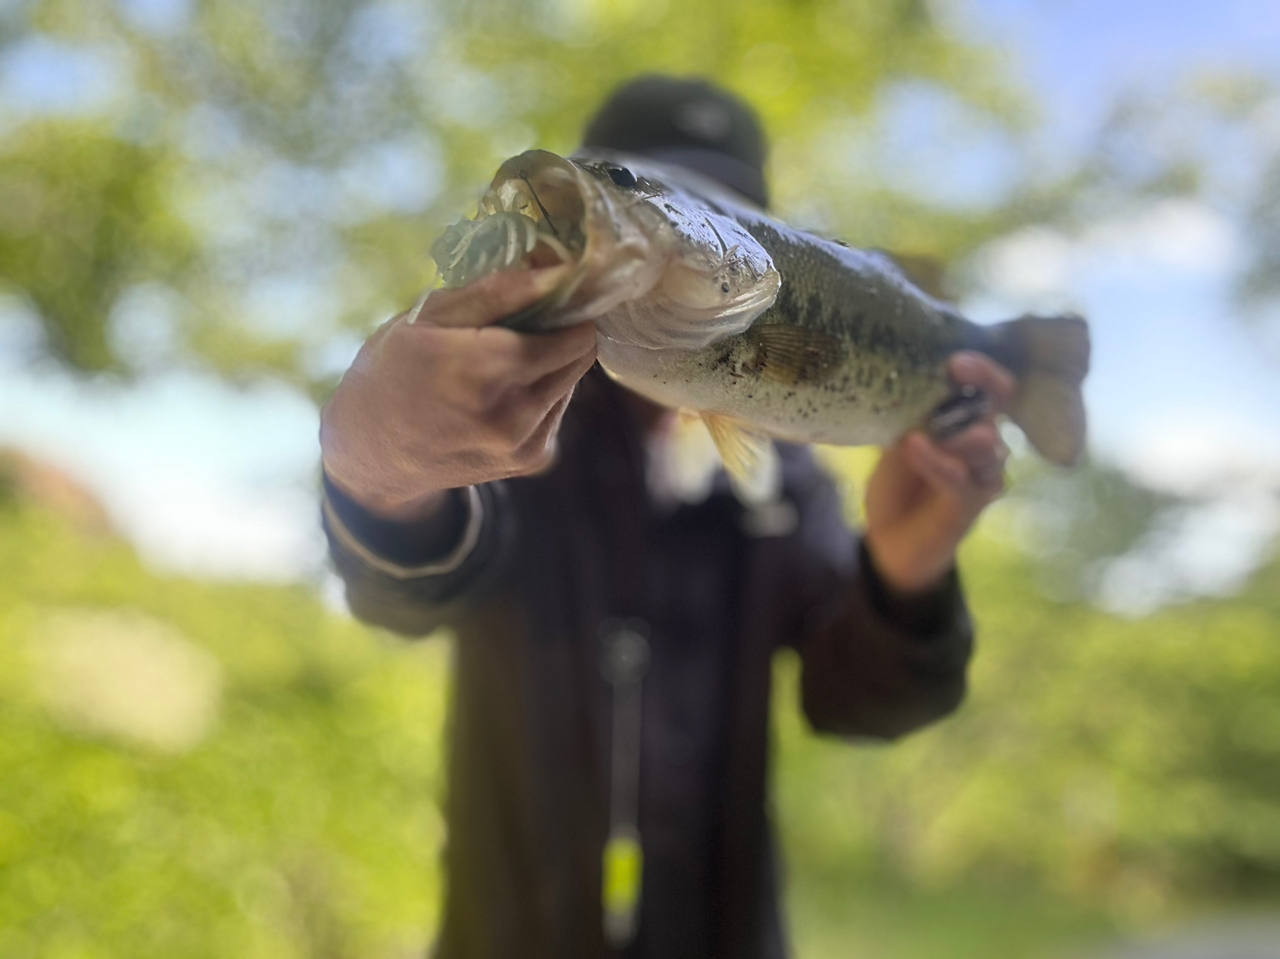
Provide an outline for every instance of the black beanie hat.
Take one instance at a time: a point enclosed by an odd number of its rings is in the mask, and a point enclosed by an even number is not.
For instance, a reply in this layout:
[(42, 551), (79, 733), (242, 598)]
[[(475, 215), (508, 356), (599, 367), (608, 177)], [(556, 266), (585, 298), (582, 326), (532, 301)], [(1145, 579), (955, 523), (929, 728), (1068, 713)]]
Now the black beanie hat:
[(755, 111), (740, 98), (702, 79), (680, 79), (657, 74), (641, 76), (616, 88), (585, 129), (583, 145), (634, 153), (689, 168), (725, 184), (760, 205), (767, 205), (768, 195), (763, 171), (766, 148), (762, 126)]

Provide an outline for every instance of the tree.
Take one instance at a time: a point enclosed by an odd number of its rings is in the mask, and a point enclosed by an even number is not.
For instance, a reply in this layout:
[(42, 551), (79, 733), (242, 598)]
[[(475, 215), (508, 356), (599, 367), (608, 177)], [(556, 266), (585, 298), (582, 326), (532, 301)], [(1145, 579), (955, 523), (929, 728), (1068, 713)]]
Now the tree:
[[(1004, 134), (1017, 128), (1024, 112), (989, 51), (963, 40), (921, 0), (829, 0), (655, 5), (613, 0), (413, 4), (396, 0), (203, 0), (165, 19), (123, 0), (29, 0), (0, 13), (0, 46), (7, 54), (54, 49), (64, 57), (108, 57), (125, 79), (121, 94), (90, 115), (13, 114), (0, 164), (0, 284), (28, 301), (46, 332), (50, 352), (75, 370), (131, 372), (144, 361), (114, 332), (112, 314), (139, 283), (166, 293), (168, 306), (159, 317), (181, 356), (211, 363), (233, 377), (271, 372), (304, 384), (321, 383), (334, 367), (323, 359), (332, 343), (409, 304), (432, 278), (427, 249), (444, 224), (466, 211), (501, 158), (534, 144), (569, 151), (587, 114), (615, 83), (644, 70), (710, 74), (758, 104), (775, 138), (773, 174), (782, 210), (836, 212), (820, 224), (857, 242), (950, 256), (968, 249), (1003, 222), (988, 209), (957, 211), (916, 199), (850, 163), (836, 146), (852, 124), (871, 123), (890, 89), (926, 90)], [(286, 316), (290, 299), (311, 304)]]

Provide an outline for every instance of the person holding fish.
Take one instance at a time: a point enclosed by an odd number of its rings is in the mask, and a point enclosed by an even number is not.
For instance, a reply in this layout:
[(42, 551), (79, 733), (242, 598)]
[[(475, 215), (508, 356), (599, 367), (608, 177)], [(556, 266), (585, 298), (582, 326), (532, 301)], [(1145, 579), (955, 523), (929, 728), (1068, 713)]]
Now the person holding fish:
[[(786, 955), (767, 787), (771, 664), (778, 649), (793, 648), (801, 662), (803, 710), (815, 731), (852, 738), (893, 739), (949, 714), (963, 698), (973, 634), (955, 566), (957, 548), (983, 509), (1002, 492), (1006, 451), (995, 418), (1007, 412), (1044, 456), (1069, 465), (1083, 450), (1087, 326), (1077, 317), (1029, 317), (981, 328), (912, 284), (889, 259), (789, 229), (765, 214), (764, 136), (753, 111), (733, 95), (704, 82), (648, 76), (619, 88), (587, 127), (583, 150), (569, 160), (535, 150), (504, 163), (474, 219), (453, 225), (432, 249), (446, 285), (377, 330), (322, 412), (325, 528), (355, 616), (412, 637), (447, 626), (456, 634), (445, 861), (448, 894), (435, 955), (443, 959), (611, 956), (722, 959)], [(807, 442), (885, 445), (866, 490), (864, 531), (847, 528), (836, 489), (810, 456)], [(700, 485), (669, 482), (676, 439), (693, 414), (704, 422), (726, 468)]]

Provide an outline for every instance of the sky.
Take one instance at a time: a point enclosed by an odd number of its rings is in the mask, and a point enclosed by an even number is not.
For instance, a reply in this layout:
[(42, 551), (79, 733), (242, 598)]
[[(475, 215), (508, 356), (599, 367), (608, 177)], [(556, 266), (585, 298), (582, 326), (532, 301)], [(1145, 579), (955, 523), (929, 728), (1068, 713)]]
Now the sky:
[[(1280, 491), (1280, 347), (1268, 352), (1232, 308), (1228, 291), (1244, 251), (1238, 227), (1224, 211), (1194, 201), (1167, 201), (1142, 209), (1124, 210), (1074, 236), (1036, 227), (999, 241), (977, 257), (986, 292), (965, 305), (976, 320), (995, 321), (1029, 309), (1075, 308), (1091, 319), (1095, 362), (1086, 387), (1095, 456), (1119, 463), (1148, 483), (1204, 497), (1206, 513), (1189, 516), (1185, 537), (1165, 540), (1162, 576), (1192, 576), (1219, 587), (1261, 555), (1280, 524), (1273, 496)], [(194, 575), (287, 581), (322, 577), (323, 555), (314, 496), (318, 459), (316, 410), (308, 400), (284, 387), (232, 388), (199, 373), (156, 373), (132, 389), (85, 382), (31, 362), (30, 320), (12, 299), (0, 304), (0, 445), (16, 445), (60, 465), (89, 485), (152, 566)], [(963, 30), (997, 42), (1041, 109), (1047, 146), (1068, 156), (1088, 140), (1117, 94), (1130, 89), (1169, 90), (1192, 70), (1245, 65), (1276, 73), (1280, 63), (1280, 4), (1273, 0), (1226, 0), (1213, 4), (1143, 0), (971, 0), (954, 13)], [(0, 94), (38, 110), (82, 108), (114, 81), (110, 62), (51, 67), (57, 52), (35, 50), (0, 64)], [(1162, 586), (1131, 563), (1115, 593), (1160, 597)], [(184, 7), (178, 0), (133, 0), (137, 16), (164, 24)], [(1186, 557), (1224, 555), (1207, 574)], [(349, 360), (355, 344), (347, 343), (328, 362), (339, 368)], [(45, 83), (52, 70), (62, 81)]]

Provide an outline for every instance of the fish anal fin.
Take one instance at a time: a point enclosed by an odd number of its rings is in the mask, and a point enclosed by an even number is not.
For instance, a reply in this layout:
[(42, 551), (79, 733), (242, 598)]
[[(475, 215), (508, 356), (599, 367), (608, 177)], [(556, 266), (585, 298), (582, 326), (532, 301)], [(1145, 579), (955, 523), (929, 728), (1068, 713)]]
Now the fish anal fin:
[(702, 417), (725, 465), (735, 492), (743, 502), (751, 505), (770, 502), (776, 499), (781, 490), (781, 465), (771, 438), (738, 419), (713, 413), (703, 412)]
[(762, 378), (789, 385), (818, 380), (840, 365), (844, 357), (843, 341), (832, 335), (815, 329), (783, 324), (769, 324), (753, 328), (750, 333), (757, 347), (755, 365)]

